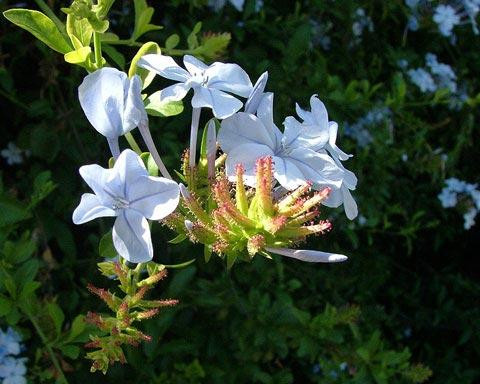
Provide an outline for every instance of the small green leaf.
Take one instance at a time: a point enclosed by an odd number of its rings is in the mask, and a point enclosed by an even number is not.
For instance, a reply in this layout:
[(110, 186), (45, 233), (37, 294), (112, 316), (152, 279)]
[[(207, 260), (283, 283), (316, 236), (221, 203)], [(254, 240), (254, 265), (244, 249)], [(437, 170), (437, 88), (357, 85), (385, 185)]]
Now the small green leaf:
[(145, 101), (145, 108), (148, 114), (154, 116), (165, 117), (174, 116), (179, 114), (183, 112), (184, 107), (182, 101), (161, 101), (160, 96), (161, 91), (157, 91), (148, 97)]
[(88, 59), (91, 53), (91, 47), (89, 46), (87, 47), (83, 47), (65, 54), (64, 57), (65, 61), (71, 64), (81, 64), (85, 63)]
[(206, 245), (204, 247), (204, 258), (206, 263), (208, 263), (212, 255), (212, 248)]
[(73, 321), (68, 335), (67, 338), (67, 342), (71, 342), (76, 341), (77, 338), (83, 333), (86, 328), (86, 326), (85, 319), (83, 315), (78, 315)]
[(140, 48), (132, 60), (130, 66), (128, 73), (128, 77), (132, 77), (136, 74), (139, 75), (142, 80), (143, 84), (143, 90), (152, 82), (154, 77), (155, 77), (155, 73), (150, 72), (147, 70), (142, 68), (138, 68), (137, 65), (138, 60), (144, 55), (149, 54), (160, 54), (161, 52), (160, 48), (158, 44), (153, 42), (147, 42)]
[(11, 199), (6, 196), (0, 196), (0, 213), (1, 211), (0, 220), (0, 228), (5, 226), (14, 224), (21, 221), (29, 218), (30, 214), (24, 205), (13, 199)]
[(178, 34), (173, 34), (168, 37), (165, 43), (165, 47), (167, 50), (174, 49), (179, 44), (180, 40), (180, 38)]
[(202, 23), (201, 22), (197, 22), (192, 31), (187, 38), (187, 42), (189, 49), (194, 49), (198, 47), (199, 45), (197, 35), (200, 31), (202, 27)]
[(103, 258), (109, 259), (117, 256), (117, 253), (114, 247), (113, 242), (112, 236), (112, 232), (111, 230), (101, 237), (99, 244), (99, 255)]
[(64, 355), (72, 359), (77, 359), (80, 353), (80, 349), (79, 347), (74, 345), (68, 344), (69, 345), (64, 345), (60, 347), (59, 348), (63, 355)]
[(175, 238), (168, 241), (169, 243), (174, 244), (178, 244), (182, 242), (187, 239), (187, 236), (184, 234), (179, 234), (179, 235), (175, 237)]
[(117, 66), (123, 70), (125, 66), (126, 61), (124, 55), (120, 53), (117, 49), (112, 46), (105, 44), (103, 46), (102, 44), (102, 49), (110, 58)]
[(52, 49), (63, 54), (68, 53), (72, 48), (68, 41), (64, 37), (58, 29), (54, 22), (44, 14), (38, 11), (25, 9), (10, 9), (3, 13), (6, 18), (13, 23), (29, 32)]
[(56, 334), (57, 336), (60, 335), (63, 322), (64, 322), (65, 316), (63, 312), (59, 306), (55, 303), (53, 302), (49, 302), (46, 307), (49, 316), (52, 320), (55, 328)]
[(134, 30), (131, 38), (135, 41), (142, 35), (150, 31), (158, 30), (163, 28), (163, 27), (151, 24), (149, 24), (152, 18), (154, 12), (154, 8), (148, 6), (145, 0), (134, 0), (135, 16), (135, 23)]
[(2, 297), (0, 297), (0, 317), (3, 316), (7, 315), (11, 310), (12, 308), (12, 302), (6, 298)]
[(66, 30), (68, 34), (75, 49), (78, 49), (82, 47), (86, 47), (90, 45), (91, 40), (93, 32), (93, 29), (90, 24), (86, 18), (78, 19), (72, 15), (68, 13), (66, 23)]

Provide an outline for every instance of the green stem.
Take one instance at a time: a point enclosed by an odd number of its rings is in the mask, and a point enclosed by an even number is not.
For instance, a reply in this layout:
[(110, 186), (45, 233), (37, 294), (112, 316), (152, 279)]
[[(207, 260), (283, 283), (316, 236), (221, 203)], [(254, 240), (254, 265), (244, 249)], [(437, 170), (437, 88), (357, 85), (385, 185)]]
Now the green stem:
[(127, 140), (130, 146), (136, 153), (140, 155), (142, 152), (142, 151), (132, 134), (129, 132), (128, 131), (125, 135), (126, 140)]
[(141, 47), (143, 44), (139, 42), (137, 42), (131, 39), (126, 39), (122, 40), (111, 40), (105, 41), (106, 44), (111, 45), (117, 45), (136, 46)]
[(21, 308), (30, 321), (33, 325), (36, 331), (40, 337), (48, 352), (51, 360), (55, 367), (60, 377), (60, 382), (65, 384), (69, 384), (65, 376), (58, 360), (46, 337), (34, 316), (27, 309), (22, 306)]
[(94, 52), (97, 69), (101, 68), (103, 65), (102, 55), (101, 44), (100, 35), (98, 32), (94, 32)]

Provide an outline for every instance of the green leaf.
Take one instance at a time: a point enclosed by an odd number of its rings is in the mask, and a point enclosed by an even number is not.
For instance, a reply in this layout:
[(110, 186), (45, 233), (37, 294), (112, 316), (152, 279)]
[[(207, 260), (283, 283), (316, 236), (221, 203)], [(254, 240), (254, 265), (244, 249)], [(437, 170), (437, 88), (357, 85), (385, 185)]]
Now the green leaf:
[(78, 19), (72, 15), (68, 13), (66, 23), (66, 30), (75, 49), (89, 46), (90, 44), (93, 32), (93, 29), (90, 24), (86, 18)]
[(83, 315), (78, 315), (73, 321), (67, 338), (67, 342), (71, 342), (76, 341), (77, 338), (83, 333), (86, 328), (86, 325), (85, 320)]
[(27, 283), (33, 281), (37, 273), (40, 266), (40, 262), (35, 258), (27, 261), (15, 270), (14, 276), (16, 281), (21, 288)]
[(140, 48), (132, 60), (128, 73), (128, 77), (132, 77), (136, 74), (139, 75), (142, 80), (143, 84), (143, 90), (152, 82), (154, 77), (155, 77), (155, 73), (150, 72), (147, 70), (142, 68), (138, 68), (137, 65), (138, 60), (144, 55), (149, 54), (160, 54), (161, 50), (158, 44), (153, 42), (147, 42)]
[(12, 302), (6, 298), (2, 297), (0, 297), (0, 317), (3, 316), (7, 315), (11, 310), (13, 305), (12, 306)]
[(32, 34), (38, 39), (54, 50), (64, 54), (69, 52), (72, 48), (67, 40), (66, 40), (52, 20), (44, 14), (38, 11), (25, 9), (10, 9), (3, 13), (7, 19), (16, 25), (26, 30)]
[(182, 242), (187, 239), (187, 236), (184, 234), (179, 234), (179, 235), (175, 237), (175, 238), (168, 241), (171, 244), (178, 244)]
[(68, 344), (69, 345), (64, 345), (59, 347), (59, 348), (63, 355), (64, 355), (72, 359), (77, 359), (80, 353), (80, 349), (79, 347), (74, 345)]
[(111, 59), (117, 66), (123, 70), (124, 70), (126, 61), (124, 55), (120, 53), (117, 49), (112, 46), (105, 44), (103, 46), (102, 44), (102, 49)]
[(63, 322), (64, 322), (65, 316), (63, 312), (59, 306), (55, 303), (51, 302), (46, 305), (47, 312), (49, 316), (52, 320), (55, 328), (56, 334), (58, 337), (61, 333), (61, 330)]
[(180, 40), (180, 38), (178, 34), (173, 34), (168, 37), (165, 43), (165, 47), (167, 50), (174, 49), (179, 44)]
[(117, 256), (117, 253), (114, 247), (113, 242), (112, 236), (112, 232), (111, 230), (101, 237), (99, 244), (99, 254), (102, 258), (106, 258), (108, 259), (113, 258)]
[(177, 115), (183, 112), (184, 107), (182, 101), (161, 101), (160, 96), (161, 91), (157, 91), (148, 97), (145, 101), (145, 108), (148, 114), (154, 116), (164, 117), (173, 116)]
[(69, 63), (72, 64), (82, 64), (86, 62), (88, 60), (91, 53), (91, 47), (89, 46), (87, 47), (83, 47), (78, 49), (74, 51), (72, 51), (64, 55), (64, 60)]
[(212, 254), (212, 248), (206, 245), (204, 247), (204, 258), (206, 263), (208, 263), (210, 259)]
[(192, 31), (187, 38), (187, 42), (189, 50), (190, 49), (194, 49), (198, 47), (199, 45), (197, 35), (200, 31), (202, 27), (202, 23), (201, 22), (197, 22)]
[(154, 12), (154, 8), (148, 6), (145, 0), (134, 0), (135, 16), (135, 23), (134, 30), (131, 38), (135, 41), (142, 35), (150, 31), (158, 30), (163, 28), (163, 27), (151, 24), (149, 24), (152, 18)]
[(26, 207), (22, 204), (17, 201), (6, 196), (0, 196), (0, 213), (1, 211), (0, 220), (0, 228), (5, 226), (14, 224), (26, 219), (27, 219), (31, 216)]

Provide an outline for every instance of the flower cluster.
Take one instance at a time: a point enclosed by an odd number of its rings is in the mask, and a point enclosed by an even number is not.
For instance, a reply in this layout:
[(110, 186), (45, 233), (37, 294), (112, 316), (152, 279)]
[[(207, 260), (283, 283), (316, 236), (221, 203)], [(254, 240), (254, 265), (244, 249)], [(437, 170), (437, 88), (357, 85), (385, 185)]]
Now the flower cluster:
[[(347, 217), (352, 220), (358, 215), (358, 208), (350, 192), (356, 188), (357, 177), (342, 164), (351, 157), (336, 146), (338, 123), (329, 120), (325, 105), (314, 94), (310, 100), (310, 111), (296, 105), (297, 118), (290, 116), (285, 119), (283, 132), (275, 125), (273, 117), (273, 93), (264, 92), (269, 74), (264, 73), (253, 86), (247, 73), (237, 65), (217, 62), (207, 65), (190, 55), (183, 56), (184, 69), (170, 57), (158, 54), (146, 54), (137, 61), (138, 67), (173, 81), (173, 84), (155, 93), (160, 103), (179, 103), (192, 90), (192, 118), (189, 150), (184, 158), (184, 181), (192, 192), (208, 198), (213, 195), (212, 206), (204, 207), (173, 180), (161, 159), (149, 130), (149, 122), (141, 93), (144, 86), (139, 75), (129, 76), (113, 68), (103, 68), (88, 75), (79, 88), (80, 104), (93, 127), (107, 139), (114, 159), (114, 166), (108, 170), (98, 165), (88, 165), (80, 168), (80, 174), (94, 193), (85, 193), (73, 215), (73, 221), (78, 225), (100, 217), (116, 217), (112, 232), (114, 246), (120, 256), (133, 263), (146, 262), (153, 258), (153, 249), (148, 220), (170, 222), (169, 216), (176, 210), (182, 188), (183, 203), (174, 217), (182, 216), (185, 205), (194, 215), (191, 219), (192, 226), (206, 233), (202, 242), (221, 254), (237, 254), (244, 249), (253, 257), (252, 248), (258, 251), (296, 245), (309, 233), (323, 232), (331, 226), (326, 223), (303, 227), (303, 223), (316, 217), (318, 213), (316, 206), (322, 204), (332, 208), (343, 205)], [(129, 149), (120, 151), (119, 138), (137, 127), (163, 178), (150, 174), (139, 154)], [(202, 146), (206, 146), (197, 164), (197, 137), (202, 108), (210, 109), (214, 116), (205, 132)], [(241, 207), (234, 209), (229, 197), (229, 182), (236, 184), (237, 193), (258, 196), (251, 201), (245, 196)], [(270, 197), (268, 205), (266, 198), (275, 190), (282, 195), (291, 190), (292, 201), (288, 204)], [(228, 235), (235, 226), (243, 229), (241, 238)], [(185, 215), (177, 232), (185, 232)], [(219, 169), (220, 180), (214, 184), (215, 172)], [(321, 191), (310, 197), (305, 196), (311, 190)], [(217, 144), (223, 152), (217, 160)], [(297, 258), (310, 259), (303, 252), (300, 257), (297, 251)], [(298, 208), (299, 201), (309, 202)], [(190, 239), (203, 237), (197, 234)], [(219, 228), (228, 227), (223, 233)], [(291, 251), (277, 250), (284, 254)], [(252, 190), (247, 192), (243, 185)], [(240, 98), (246, 98), (245, 105)]]
[(346, 123), (344, 131), (345, 135), (354, 139), (360, 147), (364, 147), (370, 144), (373, 140), (372, 134), (370, 132), (370, 128), (377, 127), (381, 124), (386, 124), (390, 130), (393, 129), (392, 112), (388, 107), (375, 107), (350, 125)]
[(405, 70), (411, 82), (417, 86), (422, 93), (430, 94), (442, 89), (448, 90), (450, 95), (451, 107), (455, 108), (463, 105), (468, 96), (463, 88), (458, 85), (456, 73), (450, 65), (439, 62), (437, 56), (432, 53), (427, 53), (425, 56), (425, 60), (426, 66), (422, 68), (408, 69), (408, 63), (402, 59), (399, 64), (403, 70)]
[(358, 43), (361, 37), (365, 30), (369, 32), (374, 32), (374, 25), (372, 19), (368, 16), (363, 8), (357, 8), (354, 14), (354, 21), (352, 25), (352, 31), (357, 43)]
[[(457, 0), (438, 4), (432, 10), (432, 19), (436, 24), (441, 35), (450, 38), (453, 44), (456, 39), (453, 30), (456, 26), (467, 24), (472, 24), (472, 29), (475, 34), (479, 33), (476, 19), (480, 10), (480, 0)], [(422, 13), (430, 14), (431, 2), (424, 0), (404, 0), (411, 13), (408, 20), (407, 28), (413, 31), (419, 30), (420, 20), (422, 17)]]
[(438, 196), (441, 203), (444, 208), (452, 208), (460, 205), (463, 211), (465, 212), (463, 216), (464, 220), (464, 228), (467, 230), (475, 225), (475, 218), (480, 210), (480, 191), (477, 184), (471, 184), (456, 178), (450, 178), (445, 181), (446, 185)]
[(25, 364), (27, 360), (26, 358), (22, 358), (16, 357), (22, 352), (21, 336), (11, 328), (8, 328), (6, 332), (3, 332), (0, 328), (0, 379), (2, 384), (26, 384), (27, 382), (25, 376), (26, 372), (26, 368)]

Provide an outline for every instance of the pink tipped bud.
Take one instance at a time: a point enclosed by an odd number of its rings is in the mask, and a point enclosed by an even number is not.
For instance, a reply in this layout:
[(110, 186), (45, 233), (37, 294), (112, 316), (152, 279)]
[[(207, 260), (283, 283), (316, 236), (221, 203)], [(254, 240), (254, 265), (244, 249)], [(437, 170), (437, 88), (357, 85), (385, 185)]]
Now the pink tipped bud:
[(247, 250), (250, 256), (252, 256), (252, 257), (264, 247), (266, 242), (264, 236), (259, 234), (253, 236), (248, 240), (247, 245)]
[(334, 263), (346, 261), (348, 258), (343, 255), (311, 250), (298, 250), (283, 248), (266, 248), (267, 251), (284, 256), (289, 257), (308, 262)]

